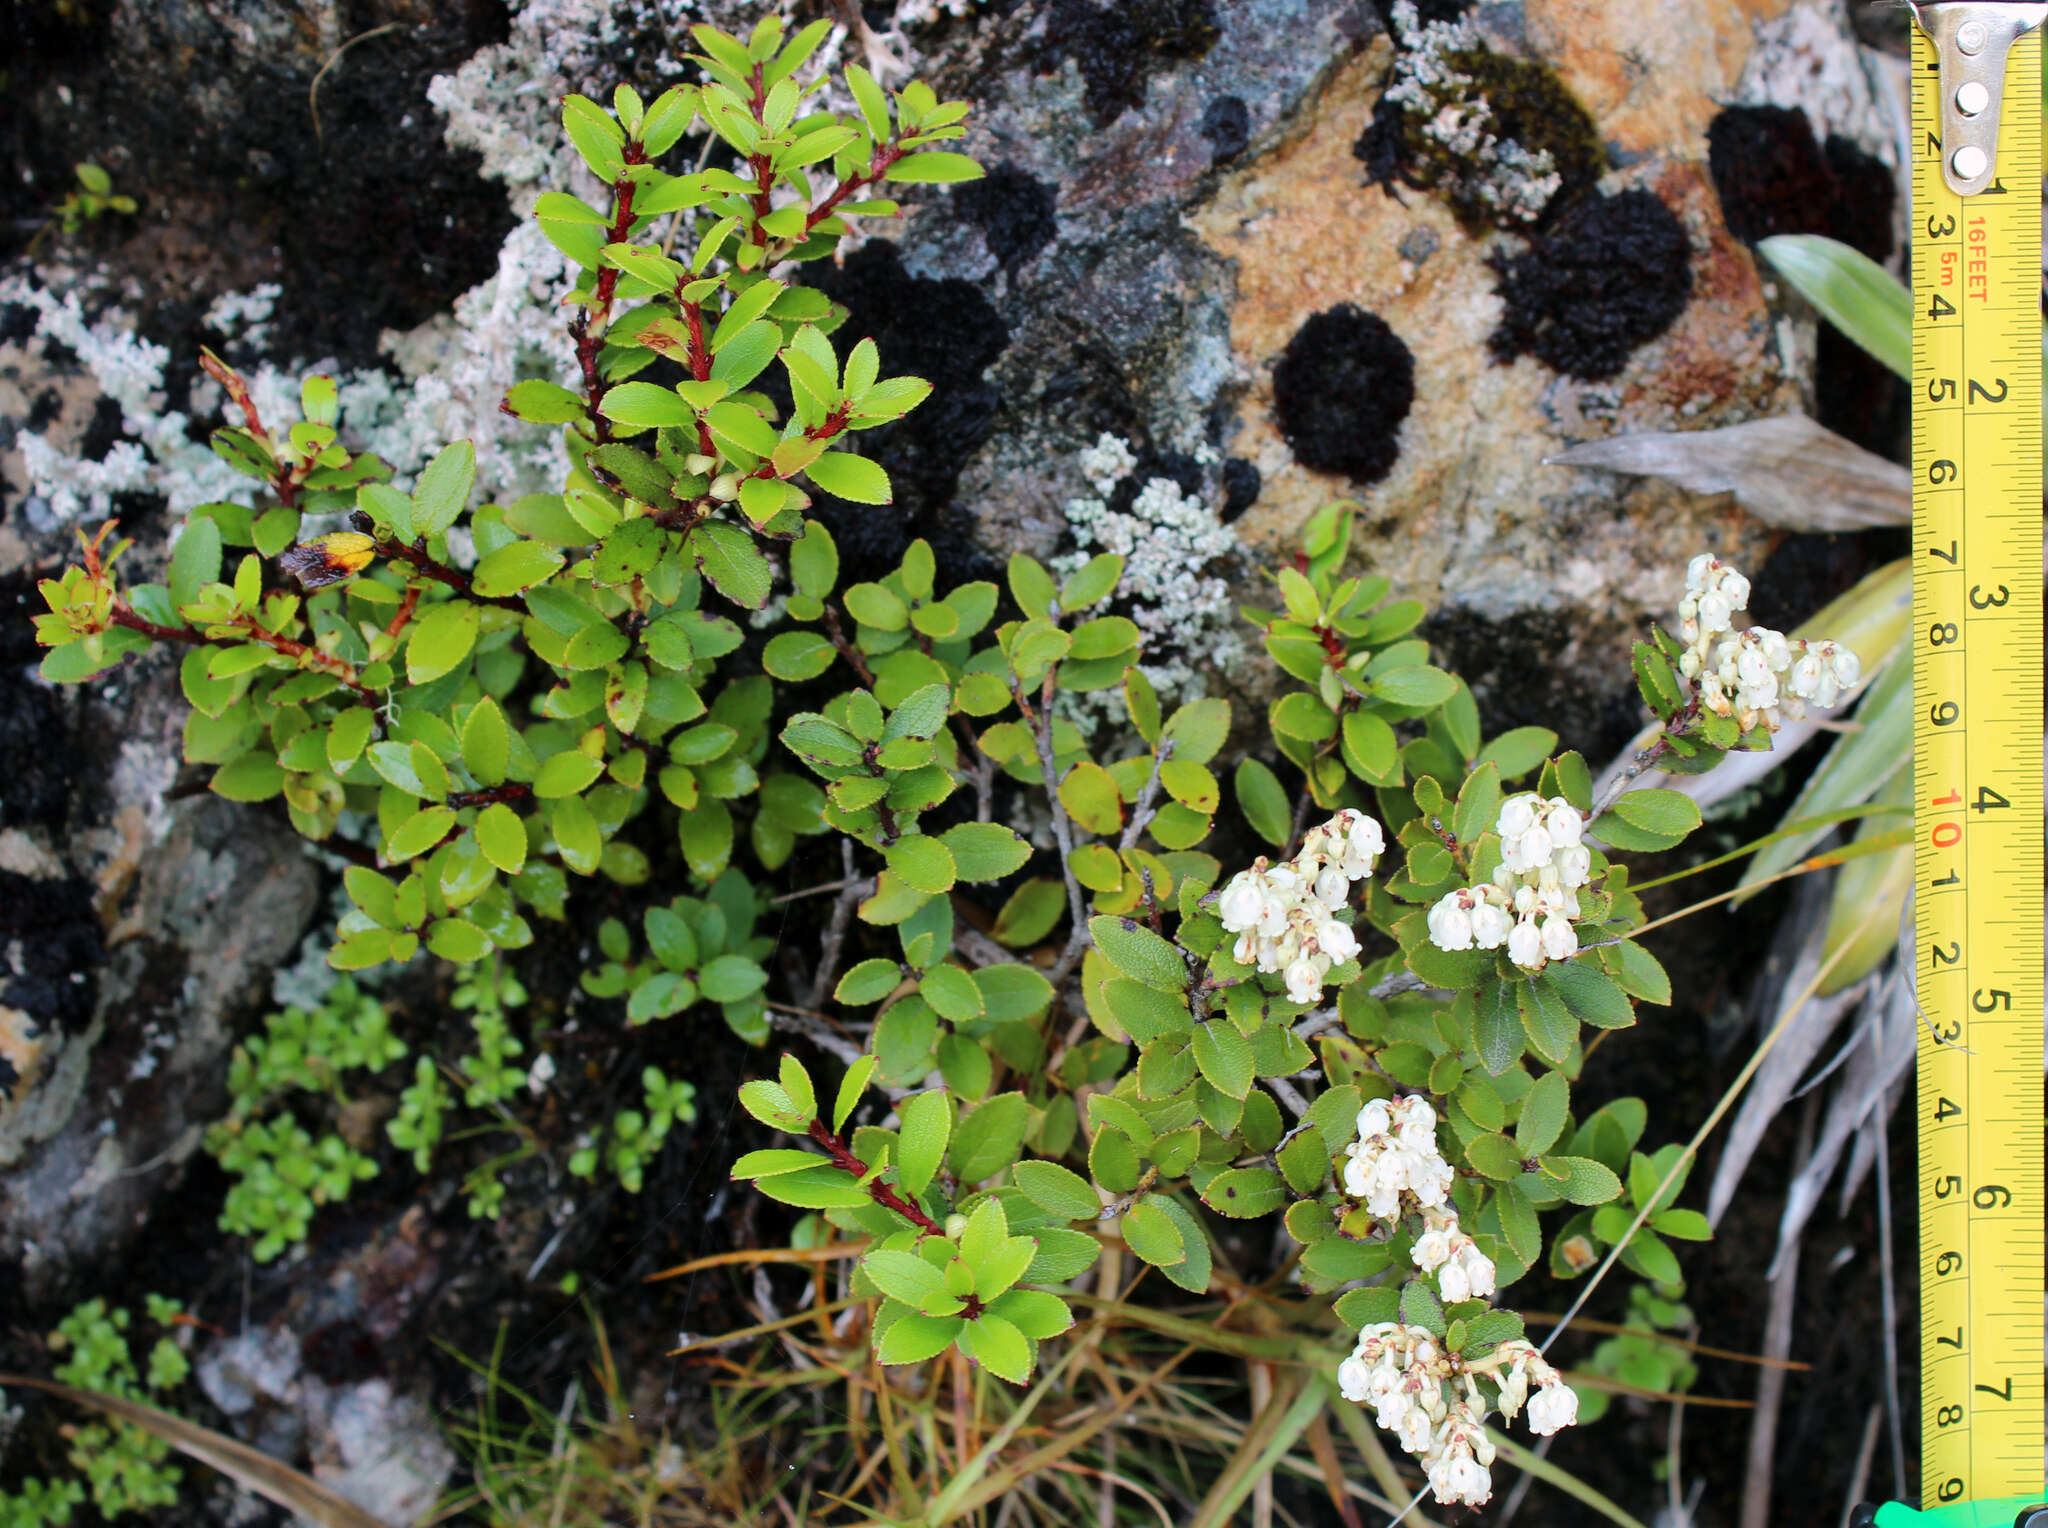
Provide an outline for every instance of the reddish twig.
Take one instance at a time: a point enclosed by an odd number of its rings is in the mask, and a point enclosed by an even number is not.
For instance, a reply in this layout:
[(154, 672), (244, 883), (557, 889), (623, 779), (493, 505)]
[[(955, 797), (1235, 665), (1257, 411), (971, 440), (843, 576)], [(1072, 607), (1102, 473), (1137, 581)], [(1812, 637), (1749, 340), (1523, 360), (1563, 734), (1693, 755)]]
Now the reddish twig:
[(888, 170), (906, 151), (898, 144), (892, 142), (878, 147), (867, 171), (840, 184), (806, 216), (806, 233), (832, 214), (837, 207), (855, 191), (880, 182)]
[(270, 648), (281, 655), (290, 658), (300, 666), (328, 674), (369, 701), (374, 702), (378, 692), (360, 682), (354, 667), (345, 660), (308, 645), (269, 631), (251, 621), (240, 628), (247, 640)]
[[(689, 343), (687, 361), (694, 379), (700, 382), (710, 380), (712, 362), (704, 331), (702, 309), (701, 304), (686, 302), (681, 304), (689, 332)], [(700, 454), (716, 457), (716, 447), (706, 422), (700, 415), (697, 422), (697, 429)]]
[(191, 644), (218, 644), (220, 639), (211, 638), (188, 626), (168, 626), (148, 621), (135, 614), (125, 602), (117, 599), (109, 611), (108, 620), (110, 625), (139, 631), (157, 640), (176, 641)]
[(421, 588), (418, 584), (409, 584), (397, 612), (385, 629), (385, 635), (395, 638), (401, 633), (412, 617), (420, 596)]
[(317, 464), (311, 456), (296, 465), (278, 461), (275, 444), (261, 421), (260, 412), (244, 379), (209, 349), (202, 349), (201, 358), (202, 369), (228, 392), (231, 400), (243, 413), (247, 432), (262, 445), (271, 458), (273, 469), (269, 481), (282, 506), (296, 509), (299, 491), (305, 476), (310, 474)]
[[(611, 440), (610, 422), (600, 413), (600, 405), (608, 386), (598, 370), (597, 360), (620, 273), (616, 266), (608, 266), (599, 273), (589, 308), (579, 313), (570, 326), (586, 396), (586, 408), (595, 439), (601, 444)], [(630, 178), (614, 181), (615, 215), (606, 237), (606, 244), (624, 242), (634, 220), (632, 206), (637, 187)], [(623, 162), (628, 165), (644, 163), (644, 152), (639, 144), (630, 140), (623, 146)]]
[(453, 809), (484, 806), (530, 799), (533, 793), (529, 785), (518, 783), (505, 783), (497, 786), (470, 791), (449, 792), (443, 803)]
[(226, 390), (231, 400), (243, 413), (247, 430), (254, 437), (268, 446), (271, 439), (262, 423), (259, 411), (243, 378), (209, 349), (202, 348), (201, 357), (202, 369)]
[(854, 670), (864, 685), (872, 689), (875, 683), (874, 674), (858, 649), (845, 635), (836, 609), (828, 602), (823, 605), (823, 619), (830, 642), (838, 653)]
[[(866, 1183), (866, 1191), (877, 1204), (907, 1220), (926, 1233), (944, 1235), (943, 1228), (915, 1205), (904, 1199), (895, 1189), (877, 1178)], [(867, 1178), (870, 1170), (820, 1118), (812, 1121), (807, 1134), (825, 1150), (834, 1165), (858, 1178)]]
[(424, 538), (419, 538), (412, 546), (393, 540), (377, 541), (374, 551), (379, 555), (408, 564), (422, 575), (446, 585), (473, 602), (524, 613), (527, 607), (517, 598), (502, 596), (485, 596), (475, 592), (471, 578), (461, 571), (432, 558), (425, 549)]

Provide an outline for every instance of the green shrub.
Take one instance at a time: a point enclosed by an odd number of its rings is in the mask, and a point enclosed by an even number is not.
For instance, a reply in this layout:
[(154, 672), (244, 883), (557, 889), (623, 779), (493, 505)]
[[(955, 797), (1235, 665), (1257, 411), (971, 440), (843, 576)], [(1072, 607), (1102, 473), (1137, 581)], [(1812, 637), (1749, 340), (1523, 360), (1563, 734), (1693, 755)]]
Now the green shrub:
[[(1676, 847), (1700, 820), (1679, 792), (1617, 789), (1596, 802), (1587, 763), (1540, 727), (1486, 737), (1469, 687), (1430, 662), (1422, 604), (1347, 568), (1352, 508), (1318, 513), (1249, 609), (1281, 692), (1253, 718), (1212, 697), (1166, 709), (1138, 667), (1140, 629), (1115, 608), (1124, 559), (1098, 555), (1061, 580), (1021, 553), (997, 582), (946, 584), (924, 540), (880, 577), (848, 583), (812, 491), (890, 514), (888, 474), (853, 443), (924, 402), (926, 382), (882, 375), (872, 339), (836, 336), (844, 311), (774, 272), (829, 256), (853, 220), (894, 214), (884, 185), (971, 179), (974, 162), (933, 145), (960, 136), (967, 109), (914, 82), (889, 98), (858, 65), (844, 71), (854, 113), (810, 109), (822, 81), (799, 79), (827, 24), (785, 38), (771, 17), (745, 42), (699, 26), (703, 86), (566, 103), (564, 129), (609, 198), (542, 195), (533, 215), (581, 271), (571, 302), (576, 378), (519, 382), (503, 407), (560, 433), (571, 465), (559, 491), (471, 509), (471, 447), (452, 443), (401, 493), (384, 463), (346, 450), (329, 380), (307, 378), (299, 423), (263, 422), (234, 373), (208, 358), (245, 418), (214, 438), (265, 497), (193, 512), (162, 584), (120, 585), (105, 529), (47, 594), (45, 677), (85, 681), (147, 645), (181, 650), (188, 755), (230, 800), (278, 800), (313, 840), (362, 819), (376, 864), (353, 866), (332, 963), (347, 971), (432, 954), (465, 967), (479, 1050), (459, 1068), (469, 1107), (500, 1107), (518, 1084), (497, 953), (521, 951), (576, 898), (606, 906), (585, 991), (624, 1002), (627, 1024), (719, 1021), (750, 1043), (787, 1026), (848, 1062), (829, 1101), (794, 1056), (739, 1093), (756, 1120), (803, 1143), (747, 1153), (733, 1172), (801, 1212), (796, 1242), (864, 1239), (852, 1292), (875, 1302), (871, 1351), (885, 1365), (959, 1355), (1020, 1386), (1073, 1318), (1070, 1284), (1113, 1249), (1197, 1295), (1220, 1273), (1211, 1219), (1280, 1220), (1296, 1245), (1312, 1340), (1345, 1397), (1371, 1401), (1446, 1502), (1486, 1500), (1490, 1408), (1550, 1433), (1574, 1419), (1576, 1398), (1494, 1296), (1546, 1258), (1569, 1274), (1608, 1254), (1666, 1283), (1700, 1217), (1673, 1207), (1690, 1151), (1638, 1152), (1642, 1104), (1573, 1098), (1591, 1031), (1621, 1030), (1670, 996), (1623, 856)], [(1637, 644), (1634, 673), (1662, 728), (1638, 764), (1701, 771), (1857, 679), (1851, 654), (1732, 625), (1748, 584), (1706, 556), (1693, 561), (1677, 630)], [(847, 857), (803, 992), (776, 986), (759, 881), (829, 834)], [(648, 1067), (640, 1107), (571, 1147), (568, 1170), (635, 1188), (692, 1091)], [(425, 1163), (449, 1094), (423, 1060), (390, 1134)], [(355, 1165), (287, 1134), (283, 1196), (344, 1192)], [(717, 140), (733, 164), (673, 175), (659, 165), (692, 130)], [(471, 1176), (472, 1212), (492, 1213), (504, 1191), (493, 1170)], [(1113, 722), (1085, 734), (1060, 703), (1080, 693)], [(1331, 1312), (1357, 1334), (1346, 1360), (1321, 1337)], [(339, 513), (354, 527), (298, 540), (310, 517)], [(1255, 837), (1280, 856), (1232, 872)]]

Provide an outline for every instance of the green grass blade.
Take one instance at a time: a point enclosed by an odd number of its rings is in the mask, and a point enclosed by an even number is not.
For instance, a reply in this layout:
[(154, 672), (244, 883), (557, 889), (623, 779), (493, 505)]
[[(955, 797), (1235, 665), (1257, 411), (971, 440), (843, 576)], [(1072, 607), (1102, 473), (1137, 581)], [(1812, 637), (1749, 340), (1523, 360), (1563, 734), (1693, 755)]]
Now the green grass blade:
[(1611, 1500), (1567, 1471), (1501, 1433), (1489, 1428), (1486, 1434), (1493, 1442), (1501, 1458), (1568, 1495), (1621, 1528), (1646, 1528), (1641, 1522)]
[(1758, 242), (1758, 252), (1824, 316), (1853, 341), (1902, 378), (1911, 378), (1911, 298), (1908, 289), (1869, 257), (1836, 240), (1818, 235), (1777, 235)]
[[(1871, 801), (1900, 770), (1910, 768), (1912, 752), (1913, 696), (1912, 664), (1904, 654), (1881, 669), (1853, 713), (1861, 730), (1840, 736), (1788, 811), (1788, 824)], [(1829, 828), (1821, 826), (1777, 840), (1758, 852), (1745, 874), (1741, 885), (1752, 888), (1809, 854)]]

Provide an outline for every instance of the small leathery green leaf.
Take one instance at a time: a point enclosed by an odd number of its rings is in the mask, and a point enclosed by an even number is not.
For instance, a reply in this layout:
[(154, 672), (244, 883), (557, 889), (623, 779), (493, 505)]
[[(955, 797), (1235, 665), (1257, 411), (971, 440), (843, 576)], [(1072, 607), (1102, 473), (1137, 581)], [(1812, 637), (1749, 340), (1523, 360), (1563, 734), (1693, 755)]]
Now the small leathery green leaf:
[(408, 633), (406, 666), (408, 680), (415, 685), (425, 683), (451, 672), (469, 655), (478, 638), (480, 608), (464, 600), (454, 600), (431, 608), (413, 623)]
[[(1160, 991), (1179, 992), (1188, 986), (1188, 969), (1175, 945), (1131, 919), (1099, 915), (1090, 920), (1090, 930), (1096, 946), (1107, 961), (1122, 974)], [(1249, 1052), (1247, 1047), (1246, 1061), (1249, 1068)]]
[(951, 1135), (952, 1119), (950, 1100), (942, 1089), (917, 1094), (899, 1105), (899, 1138), (897, 1164), (900, 1185), (912, 1196), (921, 1195), (931, 1181), (943, 1159)]
[(1092, 1218), (1100, 1212), (1101, 1204), (1096, 1191), (1077, 1173), (1056, 1163), (1040, 1160), (1019, 1161), (1012, 1170), (1012, 1181), (1039, 1208), (1069, 1220)]
[(496, 701), (487, 696), (472, 708), (464, 724), (461, 741), (463, 764), (482, 786), (491, 787), (502, 784), (507, 776), (510, 753), (508, 728), (503, 712)]
[(486, 859), (499, 870), (509, 875), (516, 875), (524, 865), (528, 845), (524, 826), (518, 815), (505, 803), (491, 803), (480, 812), (473, 831)]

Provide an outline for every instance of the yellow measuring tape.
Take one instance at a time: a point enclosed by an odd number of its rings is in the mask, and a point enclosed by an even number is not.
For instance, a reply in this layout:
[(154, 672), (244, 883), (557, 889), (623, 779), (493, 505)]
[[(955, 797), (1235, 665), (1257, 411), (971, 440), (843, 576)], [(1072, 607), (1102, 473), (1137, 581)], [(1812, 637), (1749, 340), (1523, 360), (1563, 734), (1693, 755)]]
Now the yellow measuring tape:
[[(1918, 1053), (1923, 1507), (2040, 1493), (2043, 1483), (2043, 1175), (2042, 30), (2006, 37), (2048, 6), (1922, 3), (1914, 53), (1913, 204), (1916, 970), (1922, 1019)], [(1982, 149), (1987, 115), (1996, 137)]]

